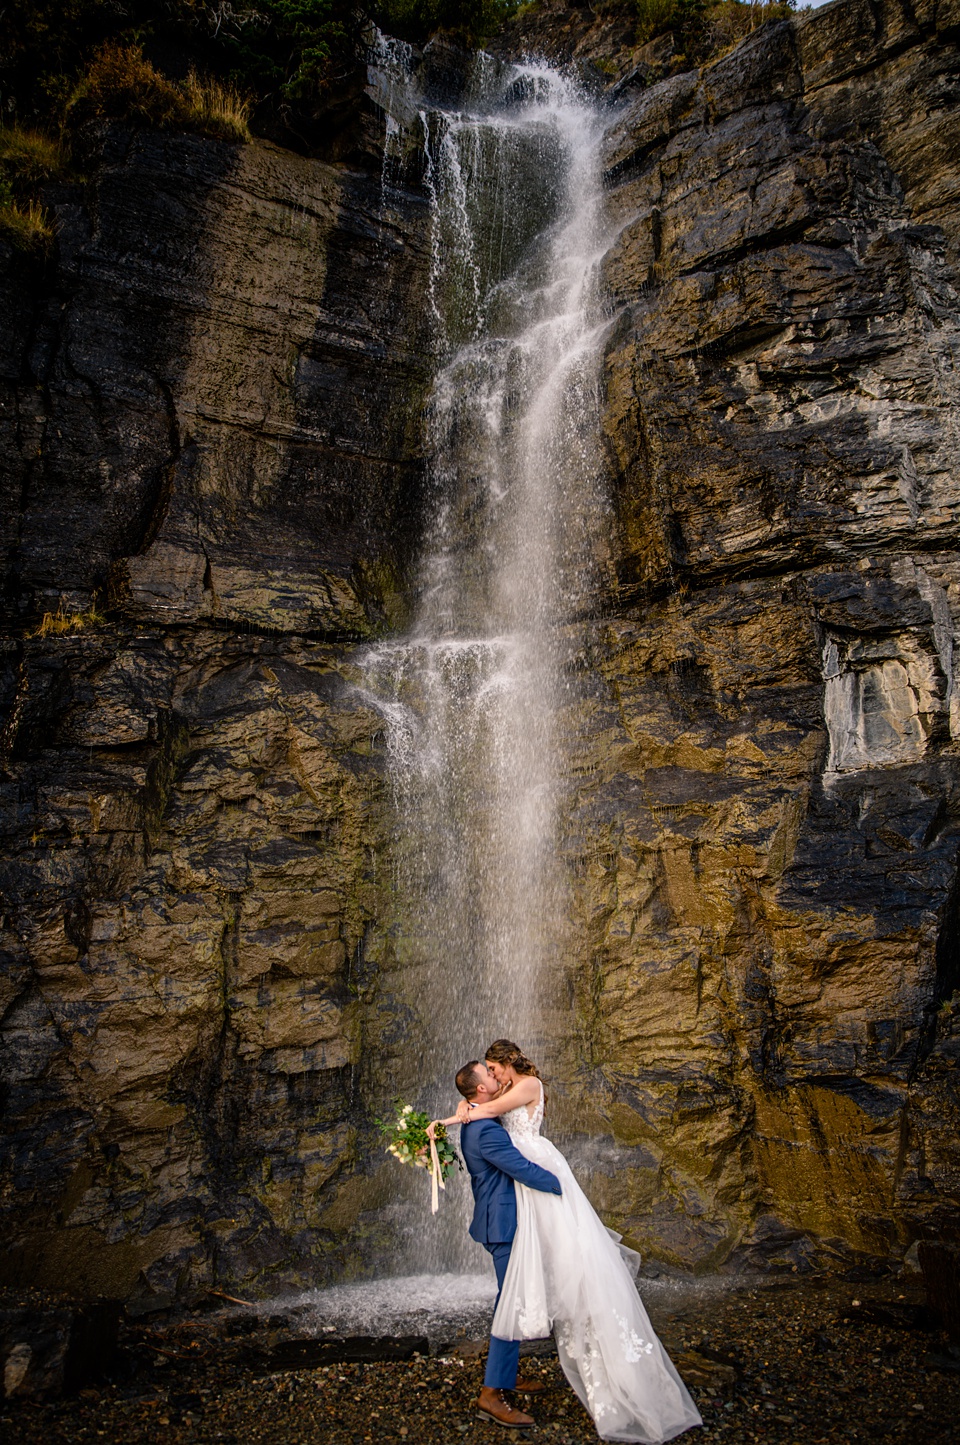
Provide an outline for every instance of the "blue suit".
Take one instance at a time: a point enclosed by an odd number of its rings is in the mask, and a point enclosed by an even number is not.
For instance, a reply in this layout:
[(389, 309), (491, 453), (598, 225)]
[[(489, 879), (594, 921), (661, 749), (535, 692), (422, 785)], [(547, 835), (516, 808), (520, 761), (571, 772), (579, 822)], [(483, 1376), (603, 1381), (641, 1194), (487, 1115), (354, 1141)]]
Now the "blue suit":
[[(475, 1206), (469, 1234), (489, 1251), (494, 1262), (499, 1292), (502, 1288), (517, 1223), (514, 1179), (532, 1188), (559, 1195), (562, 1187), (555, 1175), (525, 1158), (515, 1147), (498, 1119), (483, 1119), (461, 1127), (460, 1149), (470, 1174)], [(520, 1342), (491, 1338), (484, 1384), (493, 1388), (511, 1389), (516, 1381)]]

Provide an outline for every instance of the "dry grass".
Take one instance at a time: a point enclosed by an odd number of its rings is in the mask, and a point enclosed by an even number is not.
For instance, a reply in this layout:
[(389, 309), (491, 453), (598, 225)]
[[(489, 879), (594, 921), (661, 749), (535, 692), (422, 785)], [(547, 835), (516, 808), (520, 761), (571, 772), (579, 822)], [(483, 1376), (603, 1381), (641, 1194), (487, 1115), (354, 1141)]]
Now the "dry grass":
[(40, 132), (23, 129), (18, 126), (6, 127), (0, 126), (0, 168), (29, 185), (56, 178), (64, 172), (66, 165), (66, 157), (62, 143)]
[(87, 611), (65, 611), (62, 599), (56, 612), (45, 612), (38, 626), (27, 636), (34, 637), (44, 637), (78, 633), (102, 625), (106, 622), (106, 617), (98, 609), (98, 596), (95, 592), (90, 607)]
[(0, 233), (18, 249), (26, 251), (45, 250), (52, 243), (54, 236), (54, 227), (50, 216), (46, 209), (37, 201), (18, 202), (8, 196), (0, 197)]
[(250, 100), (232, 86), (209, 78), (200, 77), (192, 70), (186, 81), (180, 87), (190, 120), (209, 133), (243, 143), (252, 139), (249, 127)]
[(730, 49), (755, 30), (770, 21), (784, 19), (795, 13), (795, 6), (780, 0), (720, 0), (717, 4), (707, 5), (706, 17), (712, 55)]
[(27, 130), (18, 126), (0, 127), (0, 234), (20, 250), (31, 251), (46, 250), (53, 240), (54, 230), (50, 215), (36, 197), (36, 191), (46, 182), (63, 174), (66, 163), (65, 151), (59, 142), (40, 132)]
[(786, 18), (797, 10), (795, 0), (707, 0), (703, 6), (691, 0), (634, 0), (637, 17), (637, 41), (641, 44), (669, 32), (673, 33), (680, 49), (688, 51), (692, 57), (700, 61), (717, 57), (769, 21)]
[(248, 121), (250, 101), (232, 86), (191, 72), (184, 82), (175, 84), (159, 73), (137, 47), (113, 46), (105, 46), (95, 57), (67, 105), (67, 122), (71, 127), (92, 119), (114, 118), (143, 123), (161, 129), (192, 129), (217, 138), (243, 143), (251, 139)]

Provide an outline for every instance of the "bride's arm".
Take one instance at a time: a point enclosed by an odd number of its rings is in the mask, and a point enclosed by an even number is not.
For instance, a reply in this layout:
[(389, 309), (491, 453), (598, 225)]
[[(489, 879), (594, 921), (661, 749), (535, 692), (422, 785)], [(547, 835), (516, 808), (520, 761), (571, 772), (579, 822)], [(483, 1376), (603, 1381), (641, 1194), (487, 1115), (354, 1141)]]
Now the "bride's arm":
[(459, 1124), (460, 1120), (456, 1114), (445, 1119), (437, 1119), (432, 1121), (428, 1126), (427, 1133), (430, 1138), (434, 1138), (436, 1129), (438, 1125), (449, 1126)]
[(539, 1099), (539, 1081), (532, 1077), (523, 1077), (508, 1090), (495, 1099), (469, 1110), (467, 1117), (463, 1118), (458, 1109), (458, 1122), (464, 1123), (496, 1117)]

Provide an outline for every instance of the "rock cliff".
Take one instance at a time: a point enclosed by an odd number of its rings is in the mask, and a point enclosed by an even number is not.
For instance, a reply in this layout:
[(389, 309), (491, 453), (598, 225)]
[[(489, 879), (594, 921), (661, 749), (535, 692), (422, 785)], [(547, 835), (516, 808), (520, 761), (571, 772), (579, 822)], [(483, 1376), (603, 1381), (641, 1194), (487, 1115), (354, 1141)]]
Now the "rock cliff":
[[(605, 264), (616, 321), (605, 356), (603, 430), (615, 508), (604, 590), (579, 634), (576, 788), (565, 837), (580, 939), (554, 980), (566, 1019), (553, 1129), (586, 1171), (603, 1213), (653, 1257), (695, 1268), (823, 1260), (897, 1263), (914, 1238), (958, 1227), (958, 762), (953, 640), (960, 603), (957, 407), (958, 8), (947, 1), (844, 0), (764, 30), (707, 67), (656, 82), (617, 47), (606, 177), (620, 235)], [(356, 683), (356, 647), (404, 622), (423, 506), (420, 407), (433, 369), (423, 317), (429, 241), (419, 188), (381, 190), (379, 167), (328, 166), (260, 143), (247, 147), (112, 128), (99, 136), (89, 184), (54, 194), (61, 228), (55, 264), (4, 257), (3, 406), (5, 605), (2, 819), (5, 1277), (100, 1293), (173, 1292), (216, 1281), (266, 1289), (364, 1267), (392, 1237), (370, 1121), (404, 1066), (381, 725)], [(594, 64), (623, 37), (586, 28), (575, 42)]]
[[(7, 1134), (3, 1186), (6, 1276), (115, 1294), (188, 1287), (193, 1278), (244, 1278), (309, 1258), (308, 1279), (323, 1275), (328, 1245), (339, 1269), (363, 1237), (325, 1219), (354, 1157), (363, 1020), (358, 1012), (384, 807), (371, 739), (377, 725), (342, 669), (352, 647), (396, 616), (416, 528), (421, 472), (417, 409), (431, 370), (421, 329), (425, 201), (411, 194), (384, 206), (379, 175), (332, 168), (264, 144), (242, 147), (115, 128), (101, 136), (90, 186), (58, 195), (59, 261), (42, 273), (5, 257), (4, 443), (7, 617), (3, 805), (3, 991)], [(43, 613), (67, 619), (38, 636)]]
[(766, 29), (699, 73), (677, 75), (635, 95), (610, 139), (608, 180), (623, 227), (606, 269), (622, 311), (606, 360), (605, 432), (617, 499), (615, 614), (591, 630), (592, 688), (582, 704), (594, 727), (571, 848), (593, 967), (576, 975), (590, 1037), (599, 1118), (592, 1132), (636, 1148), (636, 1167), (599, 1188), (604, 1204), (648, 1250), (704, 1265), (742, 1257), (798, 1263), (812, 1254), (896, 1258), (918, 1234), (956, 1226), (956, 1017), (957, 710), (952, 648), (960, 597), (957, 563), (957, 235), (956, 10), (866, 5), (850, 2)]

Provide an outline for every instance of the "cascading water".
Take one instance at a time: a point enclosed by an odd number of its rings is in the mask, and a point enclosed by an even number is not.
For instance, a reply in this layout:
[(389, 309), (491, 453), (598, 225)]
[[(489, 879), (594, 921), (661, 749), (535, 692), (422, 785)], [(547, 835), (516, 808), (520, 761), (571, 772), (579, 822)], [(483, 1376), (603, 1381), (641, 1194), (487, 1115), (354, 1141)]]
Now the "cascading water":
[[(403, 972), (414, 1017), (403, 1047), (416, 1056), (419, 1104), (445, 1112), (454, 1103), (453, 1073), (496, 1036), (512, 1036), (547, 1065), (561, 1025), (547, 987), (551, 965), (562, 952), (570, 921), (557, 841), (570, 743), (564, 721), (576, 623), (596, 593), (605, 512), (598, 439), (597, 393), (600, 346), (607, 325), (596, 277), (606, 242), (598, 154), (602, 129), (598, 114), (570, 82), (544, 64), (503, 67), (482, 56), (462, 109), (427, 109), (414, 101), (409, 52), (381, 43), (374, 90), (388, 117), (386, 177), (404, 136), (419, 135), (431, 212), (432, 262), (428, 290), (438, 358), (435, 384), (425, 418), (434, 510), (422, 563), (418, 608), (408, 635), (372, 649), (363, 660), (367, 689), (384, 715), (397, 816), (397, 879), (403, 913)], [(445, 1203), (434, 1266), (471, 1259), (462, 1214)]]

